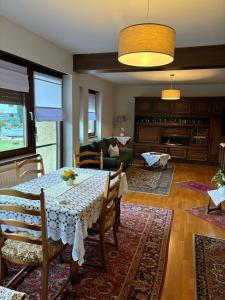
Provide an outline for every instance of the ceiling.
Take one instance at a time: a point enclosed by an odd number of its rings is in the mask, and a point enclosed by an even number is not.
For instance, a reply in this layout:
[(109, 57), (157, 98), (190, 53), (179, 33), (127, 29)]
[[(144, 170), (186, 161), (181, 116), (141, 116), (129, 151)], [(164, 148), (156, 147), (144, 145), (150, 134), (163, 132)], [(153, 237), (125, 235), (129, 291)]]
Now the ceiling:
[(118, 39), (118, 32), (125, 26), (142, 22), (153, 22), (166, 24), (174, 28), (177, 33), (176, 47), (182, 47), (221, 44), (225, 43), (225, 0), (190, 0), (186, 1), (178, 0), (149, 0), (150, 9), (149, 18), (146, 17), (147, 7), (147, 0), (69, 0), (0, 0), (0, 11), (3, 16), (29, 30), (65, 48), (74, 53), (110, 52), (117, 51)]
[(149, 72), (145, 71), (138, 72), (134, 72), (102, 73), (95, 73), (95, 76), (99, 77), (110, 82), (118, 84), (132, 85), (137, 84), (143, 85), (156, 84), (170, 84), (170, 74), (175, 74), (173, 81), (174, 85), (181, 84), (190, 84), (221, 83), (225, 83), (225, 68), (219, 69), (205, 69), (187, 70), (165, 71), (153, 71)]

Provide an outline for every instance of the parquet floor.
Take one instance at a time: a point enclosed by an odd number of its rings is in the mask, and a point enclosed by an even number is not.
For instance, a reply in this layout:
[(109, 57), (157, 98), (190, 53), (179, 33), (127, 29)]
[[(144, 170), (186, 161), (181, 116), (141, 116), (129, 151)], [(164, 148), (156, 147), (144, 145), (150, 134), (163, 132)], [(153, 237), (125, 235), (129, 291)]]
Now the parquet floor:
[(186, 208), (207, 205), (207, 196), (175, 184), (178, 181), (182, 181), (195, 180), (204, 183), (210, 183), (211, 178), (217, 169), (215, 166), (199, 165), (176, 163), (173, 181), (169, 197), (132, 192), (123, 197), (123, 201), (146, 205), (166, 208), (170, 208), (174, 210), (174, 216), (171, 234), (170, 238), (168, 258), (166, 273), (161, 300), (195, 300), (195, 283), (194, 276), (193, 253), (193, 247), (192, 243), (193, 233), (201, 234), (225, 239), (225, 230), (224, 230), (201, 219), (193, 216), (185, 211)]

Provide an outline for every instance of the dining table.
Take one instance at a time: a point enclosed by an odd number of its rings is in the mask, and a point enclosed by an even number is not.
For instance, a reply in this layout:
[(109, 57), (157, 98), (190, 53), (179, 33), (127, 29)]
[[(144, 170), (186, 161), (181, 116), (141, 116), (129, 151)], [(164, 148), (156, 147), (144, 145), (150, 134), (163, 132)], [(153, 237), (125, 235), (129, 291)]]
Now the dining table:
[[(88, 230), (99, 218), (101, 211), (103, 196), (106, 184), (106, 179), (110, 171), (85, 168), (78, 168), (64, 167), (48, 174), (22, 183), (11, 188), (24, 192), (38, 194), (43, 187), (45, 198), (45, 202), (47, 222), (48, 237), (56, 241), (61, 240), (66, 245), (71, 245), (72, 249), (71, 258), (77, 265), (82, 265), (84, 261), (85, 250), (84, 245), (84, 241), (88, 234)], [(31, 201), (24, 199), (7, 196), (0, 196), (0, 204), (20, 204), (28, 208), (37, 209), (40, 204), (36, 201)], [(0, 211), (0, 218), (9, 218), (14, 217), (18, 220), (29, 222), (35, 224), (39, 224), (40, 220), (37, 216), (32, 216), (14, 212)], [(75, 180), (73, 186), (67, 186), (61, 177), (64, 171), (69, 169), (72, 170), (78, 175)], [(120, 197), (128, 192), (128, 188), (126, 174), (122, 172), (119, 194)], [(31, 230), (29, 233), (34, 235), (39, 234)], [(12, 231), (16, 229), (12, 227), (6, 227)]]

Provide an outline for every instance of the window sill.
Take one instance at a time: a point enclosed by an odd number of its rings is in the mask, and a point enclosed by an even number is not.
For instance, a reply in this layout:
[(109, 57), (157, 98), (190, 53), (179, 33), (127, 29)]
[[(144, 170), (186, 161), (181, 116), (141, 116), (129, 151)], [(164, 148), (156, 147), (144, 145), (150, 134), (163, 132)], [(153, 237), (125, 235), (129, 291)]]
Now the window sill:
[(38, 156), (40, 154), (31, 153), (30, 154), (26, 154), (18, 156), (12, 157), (13, 158), (8, 158), (0, 160), (0, 167), (3, 166), (10, 164), (12, 164), (16, 162), (17, 161), (21, 161), (28, 158), (33, 158)]

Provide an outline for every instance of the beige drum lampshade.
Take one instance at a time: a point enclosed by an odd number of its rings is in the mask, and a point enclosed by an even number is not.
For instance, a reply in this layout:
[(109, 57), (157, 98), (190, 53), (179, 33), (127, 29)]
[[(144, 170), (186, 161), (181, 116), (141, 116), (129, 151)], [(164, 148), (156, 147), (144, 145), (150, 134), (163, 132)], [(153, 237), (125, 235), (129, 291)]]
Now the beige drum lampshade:
[(168, 26), (159, 24), (149, 23), (143, 23), (130, 26), (125, 28), (120, 32), (118, 60), (122, 63), (128, 65), (140, 67), (152, 67), (165, 65), (171, 63), (174, 59), (175, 35), (175, 30)]
[(168, 90), (162, 90), (162, 92), (161, 99), (168, 100), (179, 100), (180, 98), (180, 90), (170, 89), (166, 89)]

